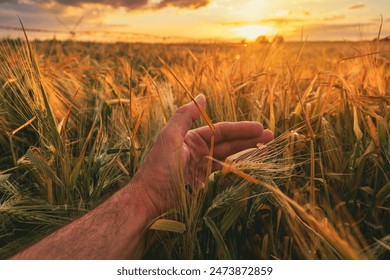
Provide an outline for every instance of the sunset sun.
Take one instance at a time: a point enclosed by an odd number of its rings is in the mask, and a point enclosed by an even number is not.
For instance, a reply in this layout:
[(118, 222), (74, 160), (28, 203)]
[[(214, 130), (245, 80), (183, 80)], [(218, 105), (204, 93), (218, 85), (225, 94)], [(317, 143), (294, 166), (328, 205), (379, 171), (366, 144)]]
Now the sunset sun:
[(231, 30), (238, 36), (244, 37), (249, 40), (255, 40), (258, 36), (265, 35), (269, 35), (273, 33), (274, 31), (273, 27), (262, 25), (244, 25), (246, 26), (236, 27)]

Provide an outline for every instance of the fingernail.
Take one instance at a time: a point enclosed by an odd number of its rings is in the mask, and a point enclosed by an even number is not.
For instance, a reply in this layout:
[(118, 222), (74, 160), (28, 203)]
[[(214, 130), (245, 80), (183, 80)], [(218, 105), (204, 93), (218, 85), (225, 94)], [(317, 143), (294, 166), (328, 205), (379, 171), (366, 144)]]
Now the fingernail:
[(195, 99), (198, 103), (199, 102), (203, 99), (205, 99), (205, 96), (202, 94), (200, 94), (196, 96)]

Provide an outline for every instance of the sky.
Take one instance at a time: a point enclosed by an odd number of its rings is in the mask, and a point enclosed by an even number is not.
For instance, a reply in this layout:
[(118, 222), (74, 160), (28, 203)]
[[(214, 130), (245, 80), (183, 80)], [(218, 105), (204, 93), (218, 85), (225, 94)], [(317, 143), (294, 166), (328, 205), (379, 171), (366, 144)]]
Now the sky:
[(250, 41), (263, 35), (271, 39), (278, 34), (288, 40), (306, 39), (310, 41), (329, 40), (348, 40), (371, 39), (377, 35), (383, 17), (382, 37), (390, 36), (390, 0), (363, 0), (359, 1), (341, 0), (239, 0), (104, 0), (100, 1), (94, 0), (0, 0), (0, 36), (16, 37), (21, 36), (19, 16), (30, 38), (51, 39), (55, 37), (59, 39), (70, 39), (100, 41), (141, 41), (150, 42), (163, 41), (167, 42), (184, 41), (234, 41), (243, 40)]

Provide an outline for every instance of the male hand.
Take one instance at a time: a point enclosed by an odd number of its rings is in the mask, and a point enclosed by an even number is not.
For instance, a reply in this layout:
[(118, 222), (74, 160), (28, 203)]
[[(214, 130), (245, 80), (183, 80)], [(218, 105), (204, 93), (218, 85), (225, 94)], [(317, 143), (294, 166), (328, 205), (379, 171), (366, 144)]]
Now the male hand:
[[(199, 118), (200, 113), (193, 101), (179, 108), (160, 133), (154, 145), (133, 180), (138, 180), (144, 187), (142, 191), (145, 204), (149, 210), (152, 219), (177, 204), (177, 188), (187, 183), (197, 186), (204, 184), (212, 135), (211, 129), (207, 126), (191, 130), (192, 123)], [(257, 143), (267, 143), (273, 139), (273, 133), (269, 130), (264, 130), (262, 124), (255, 122), (223, 122), (215, 124), (215, 144), (213, 157), (221, 161), (227, 157), (242, 150), (255, 147)], [(197, 95), (196, 100), (203, 108), (206, 103), (204, 95)], [(222, 167), (214, 164), (213, 170)]]

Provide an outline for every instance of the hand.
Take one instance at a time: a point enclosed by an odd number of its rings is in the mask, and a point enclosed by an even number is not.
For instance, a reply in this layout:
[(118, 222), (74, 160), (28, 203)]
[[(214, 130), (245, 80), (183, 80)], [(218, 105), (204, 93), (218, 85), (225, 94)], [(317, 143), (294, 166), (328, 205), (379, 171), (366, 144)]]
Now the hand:
[[(155, 217), (174, 206), (177, 201), (175, 187), (183, 187), (183, 183), (190, 183), (194, 186), (204, 184), (210, 148), (212, 133), (210, 128), (206, 126), (191, 130), (192, 123), (199, 118), (200, 113), (193, 101), (179, 108), (174, 115), (160, 133), (156, 142), (133, 180), (139, 180), (144, 185), (143, 192), (144, 202), (150, 210), (150, 216)], [(230, 155), (248, 148), (255, 147), (257, 143), (267, 143), (273, 139), (273, 133), (269, 130), (264, 130), (263, 126), (257, 122), (222, 122), (216, 124), (214, 133), (215, 137), (214, 153), (213, 157), (221, 161)], [(206, 101), (203, 95), (196, 96), (196, 101), (204, 108)], [(217, 170), (220, 166), (213, 164), (213, 169)]]

